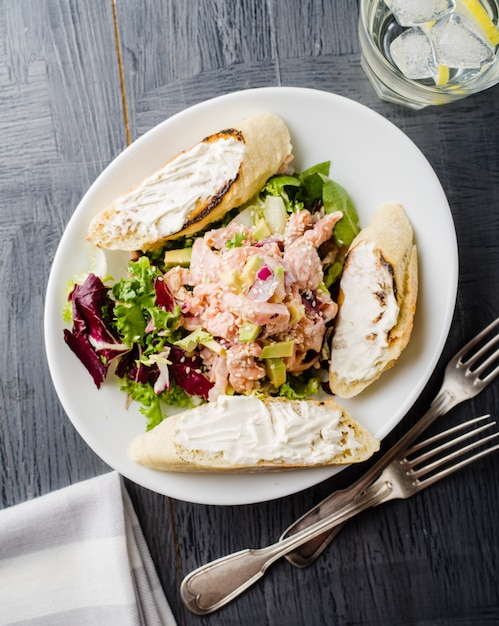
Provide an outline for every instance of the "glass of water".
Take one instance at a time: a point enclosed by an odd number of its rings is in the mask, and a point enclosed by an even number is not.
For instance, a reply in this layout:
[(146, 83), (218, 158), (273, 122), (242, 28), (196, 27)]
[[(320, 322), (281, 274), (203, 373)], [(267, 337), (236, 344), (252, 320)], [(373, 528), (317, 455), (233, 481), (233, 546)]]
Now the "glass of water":
[(378, 95), (382, 99), (416, 109), (420, 109), (430, 105), (440, 105), (452, 102), (488, 88), (499, 82), (499, 0), (360, 0), (359, 34), (362, 66)]

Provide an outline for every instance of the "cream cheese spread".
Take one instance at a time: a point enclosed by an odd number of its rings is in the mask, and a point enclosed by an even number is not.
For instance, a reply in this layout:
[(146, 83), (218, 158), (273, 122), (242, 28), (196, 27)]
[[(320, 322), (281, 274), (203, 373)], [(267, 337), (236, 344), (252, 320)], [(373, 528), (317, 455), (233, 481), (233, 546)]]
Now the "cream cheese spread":
[(211, 455), (223, 455), (224, 461), (233, 465), (254, 465), (262, 461), (287, 464), (320, 464), (347, 450), (354, 450), (359, 447), (352, 427), (340, 426), (341, 412), (321, 404), (302, 401), (272, 401), (267, 404), (253, 396), (219, 396), (216, 401), (190, 410), (181, 416), (176, 426), (174, 441), (185, 449)]
[(109, 238), (126, 237), (129, 232), (152, 241), (166, 237), (182, 230), (198, 203), (207, 201), (221, 191), (230, 182), (236, 179), (246, 150), (244, 142), (233, 137), (219, 137), (214, 141), (200, 142), (190, 149), (177, 155), (162, 168), (144, 180), (139, 186), (118, 198), (115, 203), (115, 209), (106, 226), (104, 232)]
[(344, 299), (339, 311), (332, 343), (330, 371), (335, 372), (340, 379), (345, 379), (348, 383), (361, 380), (368, 380), (374, 377), (388, 345), (388, 334), (397, 323), (399, 311), (395, 293), (393, 276), (390, 267), (383, 261), (372, 242), (360, 242), (351, 252), (341, 280), (341, 287)]

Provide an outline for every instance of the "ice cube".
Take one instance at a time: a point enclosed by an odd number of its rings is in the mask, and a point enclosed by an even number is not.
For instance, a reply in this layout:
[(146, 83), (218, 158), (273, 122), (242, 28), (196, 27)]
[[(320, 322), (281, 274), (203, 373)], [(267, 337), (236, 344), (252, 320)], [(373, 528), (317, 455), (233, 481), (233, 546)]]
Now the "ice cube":
[(455, 5), (454, 0), (384, 0), (386, 4), (391, 10), (397, 22), (402, 26), (415, 26), (436, 20), (452, 10), (453, 10)]
[(400, 70), (407, 78), (414, 79), (420, 79), (429, 78), (435, 76), (438, 70), (432, 46), (427, 36), (421, 28), (414, 27), (402, 32), (390, 45), (390, 52), (394, 62)]
[(490, 46), (477, 34), (472, 24), (462, 15), (456, 13), (442, 18), (428, 31), (433, 45), (437, 62), (452, 68), (479, 68), (493, 61), (494, 53)]

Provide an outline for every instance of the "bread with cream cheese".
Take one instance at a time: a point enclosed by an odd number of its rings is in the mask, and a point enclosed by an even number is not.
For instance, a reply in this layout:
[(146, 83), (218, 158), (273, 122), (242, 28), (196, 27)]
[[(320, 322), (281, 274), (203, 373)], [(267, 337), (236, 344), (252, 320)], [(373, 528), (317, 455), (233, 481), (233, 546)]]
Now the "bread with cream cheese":
[(283, 120), (273, 113), (264, 112), (244, 120), (229, 128), (208, 136), (197, 144), (173, 157), (164, 166), (114, 201), (95, 216), (89, 226), (88, 239), (101, 248), (132, 251), (153, 249), (159, 247), (167, 240), (198, 232), (211, 223), (220, 219), (230, 210), (241, 205), (252, 197), (270, 177), (286, 166), (291, 157), (292, 150), (289, 132)]
[(387, 370), (392, 367), (407, 345), (412, 332), (418, 288), (418, 262), (412, 227), (401, 204), (385, 204), (377, 210), (368, 226), (361, 231), (352, 243), (347, 254), (340, 284), (338, 303), (339, 307), (332, 338), (329, 376), (331, 392), (343, 398), (353, 397), (377, 380)]
[(342, 465), (364, 461), (379, 449), (379, 443), (364, 426), (352, 419), (345, 409), (330, 398), (323, 401), (313, 400), (288, 400), (281, 398), (260, 399), (253, 396), (221, 396), (216, 400), (167, 418), (152, 430), (136, 437), (130, 445), (129, 454), (135, 462), (157, 470), (181, 472), (249, 472), (292, 469), (332, 465)]

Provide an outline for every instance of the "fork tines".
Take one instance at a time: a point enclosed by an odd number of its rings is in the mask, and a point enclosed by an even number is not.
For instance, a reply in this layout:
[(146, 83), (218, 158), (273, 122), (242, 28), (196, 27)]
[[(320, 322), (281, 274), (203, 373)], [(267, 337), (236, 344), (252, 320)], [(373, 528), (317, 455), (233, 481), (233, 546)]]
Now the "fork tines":
[[(458, 352), (455, 357), (457, 367), (467, 367), (467, 374), (477, 375), (483, 381), (489, 381), (499, 374), (499, 347), (492, 352), (493, 348), (499, 345), (499, 334), (497, 331), (487, 342), (486, 340), (491, 333), (499, 324), (499, 316)], [(480, 346), (478, 350), (475, 349)]]
[[(488, 442), (499, 439), (499, 435), (497, 431), (474, 440), (463, 447), (462, 443), (473, 438), (478, 434), (491, 428), (496, 425), (496, 421), (489, 421), (491, 416), (487, 414), (455, 426), (409, 448), (405, 457), (402, 462), (408, 468), (406, 473), (413, 478), (415, 482), (427, 486), (467, 465), (499, 449), (499, 443), (481, 450), (471, 455), (469, 453)], [(465, 429), (469, 430), (455, 438), (455, 433)], [(454, 450), (443, 456), (442, 452), (454, 448)], [(428, 464), (424, 462), (434, 457), (436, 459)], [(444, 441), (435, 448), (434, 443)], [(452, 461), (462, 458), (456, 462)]]

